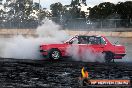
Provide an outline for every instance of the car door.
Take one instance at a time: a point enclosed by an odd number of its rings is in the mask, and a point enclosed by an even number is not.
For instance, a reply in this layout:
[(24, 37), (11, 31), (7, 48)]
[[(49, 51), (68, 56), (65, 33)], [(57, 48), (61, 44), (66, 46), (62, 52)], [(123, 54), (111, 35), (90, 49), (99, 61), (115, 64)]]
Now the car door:
[[(87, 45), (85, 40), (84, 42), (82, 36), (80, 37), (81, 36), (73, 38), (70, 42), (71, 44), (70, 43), (68, 47), (67, 51), (68, 49), (68, 54), (72, 56), (81, 56), (79, 55), (83, 53), (86, 48), (87, 50)], [(82, 39), (82, 40), (81, 41), (81, 39)]]
[(85, 53), (88, 49), (87, 48), (88, 42), (88, 38), (87, 40), (88, 36), (80, 36), (79, 38), (78, 36), (79, 45), (78, 43), (79, 49), (79, 53)]
[(100, 37), (94, 36), (90, 36), (89, 39), (89, 45), (88, 43), (87, 48), (91, 50), (92, 52), (97, 53), (102, 53), (104, 49), (105, 45), (104, 43), (103, 45), (102, 38)]

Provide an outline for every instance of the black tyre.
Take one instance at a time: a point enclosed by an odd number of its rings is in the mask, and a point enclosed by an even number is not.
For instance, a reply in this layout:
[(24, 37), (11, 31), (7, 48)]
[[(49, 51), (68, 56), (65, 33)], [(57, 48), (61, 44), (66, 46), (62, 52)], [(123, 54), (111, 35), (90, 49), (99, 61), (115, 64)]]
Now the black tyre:
[(105, 55), (105, 62), (107, 63), (111, 62), (114, 56), (111, 52), (106, 52)]
[(51, 49), (48, 54), (48, 58), (53, 60), (57, 60), (61, 58), (61, 52), (57, 49)]

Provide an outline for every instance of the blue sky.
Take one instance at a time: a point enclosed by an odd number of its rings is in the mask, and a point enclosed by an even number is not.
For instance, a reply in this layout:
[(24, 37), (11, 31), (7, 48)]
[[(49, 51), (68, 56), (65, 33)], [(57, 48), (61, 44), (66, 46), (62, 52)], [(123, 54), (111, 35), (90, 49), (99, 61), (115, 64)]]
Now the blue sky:
[[(64, 5), (67, 5), (71, 3), (71, 0), (40, 0), (42, 7), (47, 8), (49, 9), (51, 4), (53, 3), (60, 2)], [(87, 0), (87, 5), (91, 7), (95, 6), (93, 5), (98, 5), (99, 3), (106, 2), (111, 2), (117, 4), (115, 3), (122, 2), (129, 1), (127, 0)], [(32, 0), (35, 2), (39, 2), (39, 0)], [(132, 1), (132, 0), (129, 0), (130, 1)]]

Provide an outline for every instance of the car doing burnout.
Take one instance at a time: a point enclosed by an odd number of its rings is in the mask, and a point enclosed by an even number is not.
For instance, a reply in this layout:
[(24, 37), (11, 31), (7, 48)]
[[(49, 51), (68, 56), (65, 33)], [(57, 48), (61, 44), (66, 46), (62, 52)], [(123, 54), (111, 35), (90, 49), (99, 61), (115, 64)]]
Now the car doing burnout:
[[(76, 35), (65, 42), (61, 44), (44, 44), (40, 45), (40, 51), (42, 55), (46, 58), (54, 60), (57, 59), (59, 59), (65, 56), (69, 56), (72, 55), (67, 53), (68, 51), (67, 52), (68, 47), (77, 47), (80, 49), (78, 54), (80, 54), (82, 48), (86, 49), (84, 50), (89, 50), (89, 49), (94, 53), (101, 53), (105, 55), (104, 58), (105, 56), (105, 61), (108, 62), (109, 62), (113, 59), (123, 59), (121, 58), (125, 56), (125, 47), (122, 45), (114, 45), (111, 43), (110, 42), (106, 37), (102, 36), (94, 36), (96, 35), (92, 36), (80, 35)], [(75, 52), (74, 48), (73, 48), (72, 52)]]

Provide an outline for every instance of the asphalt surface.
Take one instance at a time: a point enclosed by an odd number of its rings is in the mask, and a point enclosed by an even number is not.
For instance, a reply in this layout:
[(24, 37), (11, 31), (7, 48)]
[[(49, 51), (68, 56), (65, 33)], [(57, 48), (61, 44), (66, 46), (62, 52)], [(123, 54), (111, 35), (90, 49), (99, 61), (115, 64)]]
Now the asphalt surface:
[[(77, 88), (80, 86), (78, 80), (79, 82), (79, 78), (81, 75), (81, 68), (84, 67), (89, 73), (90, 80), (91, 79), (132, 79), (132, 63), (124, 63), (120, 62), (112, 63), (106, 63), (90, 62), (86, 62), (68, 61), (56, 61), (32, 60), (26, 60), (14, 59), (8, 58), (10, 59), (1, 58), (0, 61), (0, 88), (41, 88), (49, 87), (50, 88)], [(120, 88), (119, 86), (118, 88)]]

